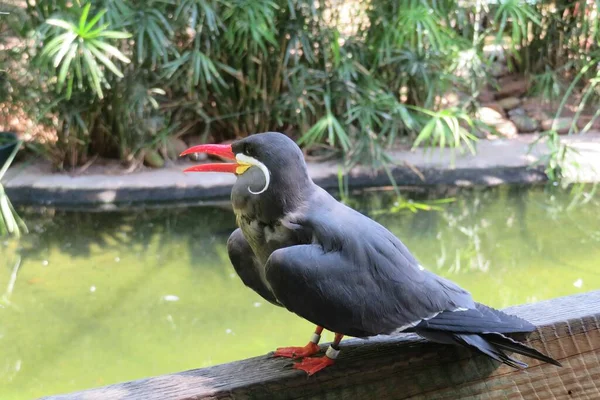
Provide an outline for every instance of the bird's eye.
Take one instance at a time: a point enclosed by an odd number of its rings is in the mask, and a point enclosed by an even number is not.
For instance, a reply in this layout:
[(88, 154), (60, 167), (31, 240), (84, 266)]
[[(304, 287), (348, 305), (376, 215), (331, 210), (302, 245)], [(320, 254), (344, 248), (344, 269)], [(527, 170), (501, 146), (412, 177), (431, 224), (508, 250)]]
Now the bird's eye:
[(244, 153), (249, 156), (254, 156), (254, 150), (252, 146), (247, 145), (244, 150)]

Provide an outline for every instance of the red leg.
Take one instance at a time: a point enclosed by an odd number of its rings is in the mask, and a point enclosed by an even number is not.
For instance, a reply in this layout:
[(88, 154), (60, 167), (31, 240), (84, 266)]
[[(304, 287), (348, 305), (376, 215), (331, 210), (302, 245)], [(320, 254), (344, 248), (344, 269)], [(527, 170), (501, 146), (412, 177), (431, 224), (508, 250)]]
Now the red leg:
[(325, 356), (317, 358), (304, 358), (301, 362), (294, 364), (294, 368), (302, 370), (308, 373), (309, 376), (314, 374), (319, 371), (331, 365), (333, 365), (339, 353), (339, 345), (344, 335), (336, 333), (334, 341), (327, 351)]
[(323, 328), (319, 326), (317, 326), (313, 335), (310, 342), (306, 346), (302, 347), (289, 347), (279, 348), (275, 351), (274, 356), (277, 357), (298, 358), (307, 357), (317, 353), (320, 349), (318, 345)]

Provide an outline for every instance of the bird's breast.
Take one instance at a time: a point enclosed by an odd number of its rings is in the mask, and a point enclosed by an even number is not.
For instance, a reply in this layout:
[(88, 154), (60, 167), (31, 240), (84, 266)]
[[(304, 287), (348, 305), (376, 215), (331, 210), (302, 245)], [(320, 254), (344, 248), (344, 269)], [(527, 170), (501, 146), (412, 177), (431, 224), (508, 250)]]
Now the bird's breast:
[(267, 224), (255, 219), (247, 218), (242, 215), (237, 215), (237, 219), (238, 225), (241, 229), (244, 236), (262, 265), (266, 264), (269, 257), (275, 250), (286, 247), (292, 246), (297, 244), (292, 231), (279, 221)]

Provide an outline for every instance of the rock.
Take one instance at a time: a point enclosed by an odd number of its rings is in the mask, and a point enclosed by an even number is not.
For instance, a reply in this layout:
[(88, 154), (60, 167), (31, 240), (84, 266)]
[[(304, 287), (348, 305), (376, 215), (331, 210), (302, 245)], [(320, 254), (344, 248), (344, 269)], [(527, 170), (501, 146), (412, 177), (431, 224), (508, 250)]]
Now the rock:
[(476, 137), (479, 139), (492, 139), (494, 138), (489, 129), (488, 129), (484, 127), (474, 127), (476, 128), (471, 128), (471, 133)]
[(525, 110), (527, 112), (534, 110), (541, 110), (547, 112), (551, 112), (551, 110), (555, 110), (559, 107), (559, 102), (551, 102), (544, 99), (540, 97), (523, 97), (522, 100), (522, 106)]
[(501, 99), (509, 97), (519, 97), (525, 94), (529, 88), (529, 81), (527, 78), (521, 77), (510, 76), (499, 79), (501, 80), (497, 83), (499, 88), (495, 95), (496, 99)]
[(509, 117), (518, 116), (522, 116), (526, 115), (526, 113), (524, 109), (520, 107), (519, 107), (508, 111), (508, 112)]
[(545, 111), (540, 109), (533, 109), (527, 112), (527, 114), (532, 118), (539, 122), (546, 120), (551, 118), (551, 115)]
[(483, 105), (481, 107), (485, 108), (489, 108), (499, 113), (504, 117), (506, 116), (506, 114), (504, 110), (498, 103), (494, 102), (490, 102), (490, 103), (481, 104)]
[(521, 115), (517, 114), (510, 117), (511, 120), (515, 125), (519, 133), (528, 133), (533, 132), (539, 129), (539, 123), (534, 119), (526, 115), (522, 114)]
[(496, 130), (498, 134), (507, 138), (513, 138), (517, 136), (518, 134), (518, 130), (516, 126), (513, 122), (509, 120), (506, 120), (496, 125), (495, 126)]
[(552, 119), (547, 119), (541, 122), (541, 126), (544, 131), (555, 130), (560, 134), (564, 134), (568, 133), (573, 122), (573, 119), (568, 117), (562, 117), (564, 118)]
[(161, 168), (164, 166), (165, 162), (158, 152), (159, 151), (147, 149), (144, 156), (144, 160), (145, 164), (151, 167), (156, 168)]
[[(576, 123), (578, 128), (580, 129), (584, 129), (587, 124), (591, 121), (593, 117), (591, 116), (585, 115), (581, 115), (578, 119)], [(594, 120), (592, 124), (591, 129), (598, 130), (600, 130), (600, 117), (599, 117)]]
[(491, 125), (495, 125), (505, 120), (505, 116), (504, 112), (501, 107), (499, 110), (489, 104), (487, 106), (479, 108), (476, 114), (477, 118), (486, 124)]
[(495, 102), (487, 105), (487, 107), (483, 107), (479, 109), (476, 115), (479, 120), (492, 128), (492, 132), (490, 132), (486, 129), (482, 131), (480, 137), (483, 135), (493, 139), (497, 135), (509, 138), (516, 137), (518, 133), (518, 130), (515, 124), (511, 121), (505, 118), (505, 114), (503, 109), (497, 105), (494, 107)]
[(497, 103), (505, 110), (511, 110), (517, 107), (521, 104), (521, 100), (515, 97), (509, 97), (501, 99)]
[(508, 67), (505, 65), (499, 62), (495, 62), (491, 65), (490, 69), (490, 73), (493, 77), (497, 78), (505, 76), (508, 74)]
[(518, 131), (517, 128), (513, 122), (505, 118), (505, 114), (502, 108), (498, 106), (499, 110), (492, 106), (496, 103), (492, 103), (484, 107), (482, 107), (477, 111), (476, 116), (480, 121), (489, 126), (494, 130), (498, 132), (496, 133), (488, 132), (488, 130), (484, 129), (477, 133), (479, 137), (484, 137), (493, 138), (496, 134), (504, 137), (511, 138), (517, 136)]
[(437, 99), (440, 103), (447, 107), (452, 107), (457, 105), (460, 104), (460, 97), (457, 93), (451, 92), (442, 96), (438, 96)]
[(175, 160), (179, 158), (179, 154), (180, 154), (188, 148), (187, 144), (182, 140), (178, 138), (172, 137), (168, 137), (166, 143), (166, 151), (167, 157), (171, 159), (171, 160)]
[(497, 62), (503, 62), (506, 60), (506, 56), (504, 48), (508, 45), (507, 40), (503, 38), (501, 43), (496, 43), (484, 44), (483, 49), (484, 54), (486, 58), (497, 60)]
[(488, 89), (486, 88), (480, 91), (477, 97), (478, 100), (482, 103), (488, 103), (493, 102), (494, 98), (494, 93)]

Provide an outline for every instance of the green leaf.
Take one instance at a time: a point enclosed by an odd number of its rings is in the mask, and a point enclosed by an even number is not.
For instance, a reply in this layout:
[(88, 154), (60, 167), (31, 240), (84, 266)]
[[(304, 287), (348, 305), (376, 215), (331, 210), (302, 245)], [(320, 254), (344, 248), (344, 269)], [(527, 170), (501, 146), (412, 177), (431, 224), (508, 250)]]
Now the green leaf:
[(101, 72), (98, 67), (90, 52), (87, 48), (83, 48), (83, 58), (84, 64), (87, 68), (87, 75), (91, 82), (93, 88), (96, 93), (100, 99), (104, 98), (100, 82), (101, 78)]
[(415, 149), (422, 142), (430, 138), (434, 129), (436, 125), (436, 119), (431, 119), (420, 132), (413, 145), (413, 149)]
[(89, 23), (82, 30), (82, 36), (90, 32), (90, 31), (106, 13), (107, 11), (108, 10), (104, 9), (100, 11), (99, 11)]
[(76, 57), (75, 60), (75, 76), (77, 77), (80, 88), (81, 87), (83, 79), (83, 74), (81, 62), (81, 57)]
[[(77, 37), (78, 36), (74, 33), (69, 33), (62, 44), (54, 59), (53, 65), (56, 69), (60, 63), (65, 55), (70, 49), (72, 46), (73, 42)], [(77, 47), (77, 45), (74, 46)]]
[(71, 98), (72, 94), (74, 80), (74, 76), (70, 76), (68, 80), (67, 87), (66, 95), (66, 99), (69, 100)]
[(95, 39), (99, 37), (101, 33), (106, 31), (106, 29), (111, 25), (108, 23), (106, 23), (93, 30), (87, 31), (86, 33), (82, 34), (85, 39)]
[(50, 18), (52, 19), (47, 19), (45, 22), (50, 25), (56, 26), (68, 30), (75, 32), (77, 32), (77, 27), (71, 23), (63, 20)]
[(124, 39), (131, 38), (132, 36), (133, 35), (127, 32), (111, 31), (103, 31), (96, 36), (101, 37), (105, 37), (111, 39)]
[(100, 51), (92, 44), (90, 43), (87, 47), (92, 54), (97, 58), (110, 70), (117, 76), (120, 78), (124, 78), (122, 73), (113, 62)]
[(91, 5), (91, 3), (87, 3), (84, 7), (79, 21), (79, 32), (84, 33), (84, 29)]
[(54, 55), (60, 48), (62, 44), (72, 33), (70, 32), (66, 32), (56, 37), (47, 43), (42, 50), (40, 54), (41, 58)]
[(115, 47), (107, 43), (95, 39), (90, 41), (90, 43), (97, 47), (103, 50), (107, 53), (125, 63), (129, 63), (132, 61), (128, 58), (120, 51)]
[(69, 50), (64, 59), (61, 67), (59, 73), (58, 79), (58, 83), (59, 91), (63, 84), (70, 67), (73, 59), (77, 53), (78, 46), (72, 45)]
[(141, 64), (143, 61), (145, 57), (144, 50), (144, 37), (145, 39), (144, 29), (140, 29), (138, 32), (136, 43), (138, 63)]
[(194, 51), (196, 52), (193, 52), (192, 56), (193, 84), (197, 86), (200, 80), (201, 68), (201, 60), (198, 52)]
[(14, 233), (15, 229), (17, 229), (14, 219), (9, 207), (8, 202), (8, 198), (4, 193), (0, 198), (0, 214), (4, 215), (5, 220), (4, 221), (7, 229), (10, 234)]

